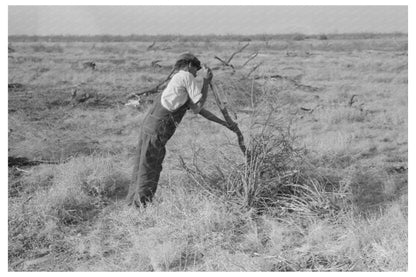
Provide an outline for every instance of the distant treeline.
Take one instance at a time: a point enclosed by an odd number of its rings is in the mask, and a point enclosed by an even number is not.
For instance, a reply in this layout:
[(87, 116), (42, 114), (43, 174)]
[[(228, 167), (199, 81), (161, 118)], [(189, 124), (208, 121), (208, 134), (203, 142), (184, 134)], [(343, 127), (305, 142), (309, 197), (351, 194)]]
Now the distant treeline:
[(180, 42), (201, 41), (211, 42), (216, 41), (258, 41), (281, 40), (304, 40), (309, 39), (328, 40), (351, 39), (370, 39), (394, 37), (408, 37), (407, 33), (355, 33), (333, 34), (326, 34), (306, 35), (299, 33), (294, 33), (290, 34), (267, 34), (245, 35), (235, 35), (231, 34), (223, 35), (150, 35), (129, 35), (127, 36), (115, 35), (60, 35), (42, 36), (20, 35), (9, 35), (9, 42), (132, 42), (163, 42), (176, 41)]

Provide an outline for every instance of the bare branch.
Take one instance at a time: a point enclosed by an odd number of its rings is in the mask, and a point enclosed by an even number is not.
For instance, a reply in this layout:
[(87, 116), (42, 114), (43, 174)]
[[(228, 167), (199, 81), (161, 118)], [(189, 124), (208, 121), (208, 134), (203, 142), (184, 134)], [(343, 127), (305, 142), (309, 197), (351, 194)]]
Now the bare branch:
[(248, 59), (241, 67), (243, 67), (249, 63), (247, 62), (249, 62), (255, 58), (258, 54), (258, 52), (256, 52), (252, 54)]
[[(247, 75), (246, 78), (248, 78), (257, 68), (263, 64), (263, 62), (260, 63), (253, 67)], [(259, 79), (257, 78), (255, 77), (255, 79)]]
[(215, 197), (215, 195), (212, 190), (209, 186), (204, 185), (204, 178), (200, 178), (203, 176), (198, 176), (197, 172), (196, 172), (187, 166), (184, 160), (180, 154), (179, 156), (179, 161), (181, 166), (186, 172), (190, 178), (192, 178), (195, 183), (210, 195)]
[(234, 56), (239, 53), (243, 51), (249, 44), (248, 42), (246, 45), (245, 45), (241, 48), (233, 53), (232, 54), (228, 59), (227, 61), (226, 61), (222, 59), (217, 56), (214, 56), (214, 58), (220, 61), (224, 66), (231, 67), (233, 70), (233, 74), (235, 71), (235, 67), (230, 63)]
[(147, 51), (151, 50), (155, 45), (156, 43), (156, 41), (152, 41), (154, 42), (149, 46), (147, 47)]
[(306, 89), (306, 91), (315, 92), (321, 90), (321, 88), (301, 84), (295, 81), (294, 82), (295, 87), (299, 88), (300, 89), (305, 91)]
[(354, 96), (353, 94), (348, 103), (350, 107), (357, 101), (354, 101), (354, 99), (357, 95), (354, 94)]
[(216, 58), (218, 60), (225, 66), (231, 67), (234, 71), (235, 70), (233, 65), (228, 63), (229, 62), (227, 62), (223, 60), (217, 56), (213, 57)]
[(247, 44), (243, 46), (243, 47), (232, 54), (229, 58), (227, 62), (227, 64), (229, 64), (234, 56), (239, 53), (243, 51), (249, 44), (248, 42)]
[(302, 107), (300, 107), (301, 110), (309, 112), (313, 111), (313, 109)]
[(151, 62), (151, 66), (154, 67), (161, 67), (161, 65), (157, 64), (162, 60), (159, 59), (157, 60), (155, 60)]
[(248, 156), (247, 149), (244, 143), (244, 138), (240, 130), (237, 125), (231, 118), (229, 114), (227, 109), (220, 99), (220, 98), (217, 91), (215, 90), (214, 89), (212, 84), (210, 82), (210, 87), (213, 93), (216, 103), (224, 117), (225, 121), (230, 125), (234, 125), (236, 126), (235, 130), (233, 130), (236, 134), (238, 139), (238, 143), (241, 150), (245, 156)]
[(230, 65), (228, 63), (217, 56), (213, 57), (219, 60), (219, 61), (223, 63), (223, 65), (228, 66)]

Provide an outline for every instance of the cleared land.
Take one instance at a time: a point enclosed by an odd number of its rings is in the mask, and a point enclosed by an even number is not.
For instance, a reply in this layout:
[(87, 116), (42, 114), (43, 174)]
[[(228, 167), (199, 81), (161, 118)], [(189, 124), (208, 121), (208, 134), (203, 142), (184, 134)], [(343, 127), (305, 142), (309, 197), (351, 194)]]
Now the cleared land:
[[(8, 130), (9, 180), (8, 243), (9, 271), (406, 271), (408, 264), (407, 158), (408, 154), (408, 70), (407, 37), (393, 35), (358, 39), (316, 39), (254, 40), (230, 61), (236, 70), (222, 64), (215, 56), (225, 60), (248, 42), (203, 40), (158, 42), (150, 48), (151, 42), (10, 42), (9, 48)], [(214, 69), (214, 84), (223, 95), (245, 136), (246, 144), (255, 154), (247, 164), (238, 146), (235, 134), (198, 116), (188, 113), (167, 146), (168, 151), (155, 201), (147, 210), (139, 210), (126, 206), (123, 201), (129, 181), (139, 128), (152, 96), (142, 99), (140, 107), (126, 106), (128, 95), (153, 87), (168, 75), (177, 55), (189, 50)], [(220, 116), (211, 94), (207, 107)], [(257, 51), (256, 58), (247, 61)]]

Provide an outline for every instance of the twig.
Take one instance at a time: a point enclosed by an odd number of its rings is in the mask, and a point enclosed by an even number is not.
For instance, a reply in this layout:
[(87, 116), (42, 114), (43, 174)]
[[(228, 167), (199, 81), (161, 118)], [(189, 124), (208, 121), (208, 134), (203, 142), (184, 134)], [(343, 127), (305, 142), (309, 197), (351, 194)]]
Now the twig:
[(234, 73), (235, 71), (235, 67), (230, 63), (234, 56), (239, 53), (243, 51), (249, 44), (248, 42), (247, 44), (243, 46), (243, 47), (231, 54), (227, 61), (225, 61), (217, 56), (213, 57), (216, 59), (217, 59), (225, 66), (231, 67), (233, 70)]
[(147, 47), (147, 51), (151, 50), (154, 46), (156, 43), (156, 42), (155, 40), (152, 44)]
[(229, 62), (227, 62), (223, 60), (217, 56), (213, 57), (216, 59), (217, 59), (225, 66), (231, 67), (234, 71), (235, 70), (233, 65), (228, 63)]
[(193, 180), (196, 184), (206, 191), (206, 192), (212, 196), (216, 197), (216, 195), (211, 191), (209, 187), (203, 185), (198, 179), (195, 172), (188, 167), (185, 162), (183, 158), (179, 154), (179, 160), (180, 164), (182, 167)]
[(354, 101), (354, 99), (357, 95), (354, 94), (354, 96), (353, 94), (348, 103), (350, 107), (357, 101)]
[(313, 109), (302, 107), (299, 108), (303, 111), (312, 112), (313, 110)]
[(294, 82), (295, 87), (296, 87), (302, 90), (306, 90), (311, 92), (315, 92), (320, 90), (320, 88), (307, 85), (300, 84), (295, 81)]
[(248, 42), (246, 45), (245, 45), (241, 48), (235, 52), (231, 55), (227, 62), (229, 64), (234, 56), (238, 53), (242, 52), (249, 44)]
[(23, 204), (25, 204), (33, 198), (33, 195), (31, 195), (25, 200), (24, 200)]
[(158, 59), (151, 62), (151, 64), (152, 67), (161, 67), (161, 65), (157, 64), (162, 60)]
[(252, 54), (248, 59), (241, 67), (243, 67), (256, 57), (258, 54), (258, 52), (256, 52)]
[(247, 78), (256, 70), (258, 70), (256, 69), (264, 63), (262, 62), (260, 62), (260, 63), (253, 67), (247, 75), (246, 78)]

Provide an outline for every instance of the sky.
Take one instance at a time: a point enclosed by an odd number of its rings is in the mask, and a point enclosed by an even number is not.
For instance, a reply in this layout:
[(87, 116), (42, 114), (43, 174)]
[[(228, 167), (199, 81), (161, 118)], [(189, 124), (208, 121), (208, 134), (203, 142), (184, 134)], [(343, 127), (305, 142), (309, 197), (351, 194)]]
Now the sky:
[(379, 6), (281, 6), (274, 5), (263, 6), (178, 6), (85, 6), (12, 6), (8, 5), (8, 35), (95, 35), (106, 34), (115, 35), (146, 34), (152, 35), (165, 34), (198, 35), (211, 34), (280, 34), (297, 32), (307, 34), (365, 32), (376, 32), (380, 33), (389, 32), (408, 32), (408, 9), (406, 5), (396, 6), (387, 5)]

